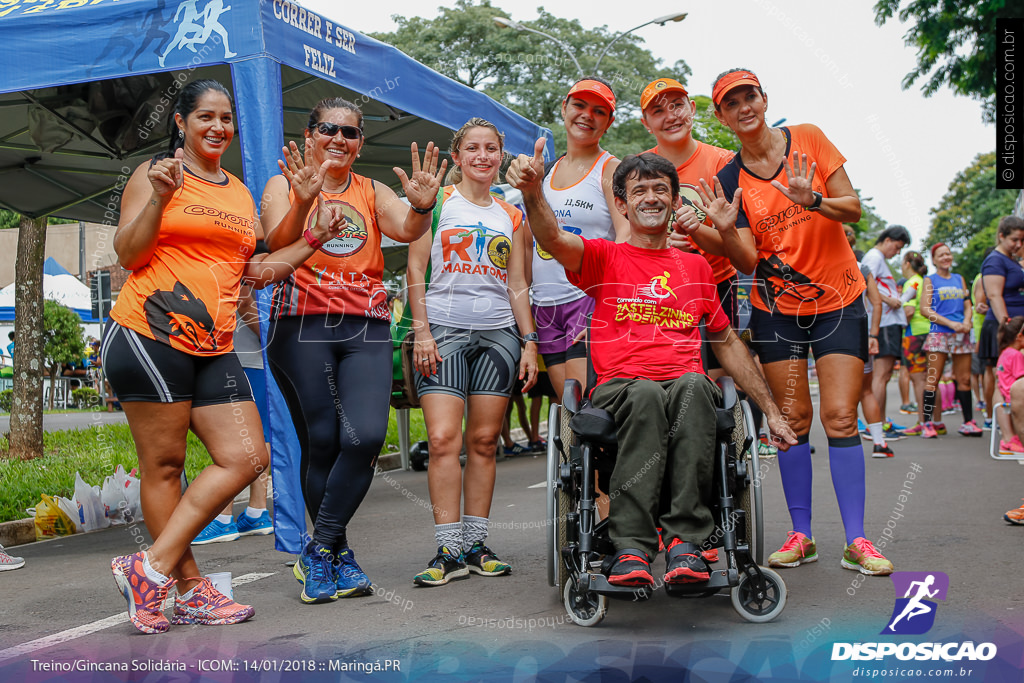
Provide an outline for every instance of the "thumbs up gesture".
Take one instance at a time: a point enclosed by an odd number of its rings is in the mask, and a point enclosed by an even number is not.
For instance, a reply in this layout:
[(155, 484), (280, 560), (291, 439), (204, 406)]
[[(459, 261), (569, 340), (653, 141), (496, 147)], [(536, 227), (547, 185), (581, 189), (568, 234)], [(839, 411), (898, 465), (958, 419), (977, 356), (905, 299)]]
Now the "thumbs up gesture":
[(542, 137), (536, 141), (533, 157), (521, 154), (512, 162), (506, 174), (506, 180), (513, 187), (525, 193), (540, 191), (541, 184), (544, 174), (544, 165), (543, 152), (548, 138)]

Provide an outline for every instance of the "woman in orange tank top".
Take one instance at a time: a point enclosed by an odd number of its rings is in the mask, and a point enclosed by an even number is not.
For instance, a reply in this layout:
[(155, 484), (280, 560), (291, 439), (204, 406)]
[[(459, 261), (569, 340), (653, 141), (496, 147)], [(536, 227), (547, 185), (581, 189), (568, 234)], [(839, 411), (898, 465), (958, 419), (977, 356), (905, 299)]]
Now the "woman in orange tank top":
[[(131, 623), (146, 634), (164, 632), (171, 626), (161, 608), (170, 587), (177, 585), (173, 624), (228, 624), (247, 620), (255, 611), (221, 594), (199, 570), (189, 544), (206, 524), (267, 466), (268, 455), (260, 437), (260, 419), (247, 381), (231, 345), (235, 314), (242, 278), (259, 288), (291, 273), (313, 251), (305, 240), (296, 240), (272, 254), (254, 254), (263, 235), (251, 195), (239, 180), (221, 168), (221, 158), (234, 135), (232, 104), (224, 85), (205, 79), (185, 85), (175, 106), (169, 153), (139, 166), (125, 187), (114, 245), (121, 266), (133, 271), (113, 310), (102, 348), (102, 364), (126, 414), (137, 449), (141, 472), (141, 500), (146, 525), (155, 542), (147, 550), (114, 559), (111, 566), (118, 586), (128, 602)], [(202, 440), (214, 460), (182, 494), (180, 482), (189, 428)], [(340, 212), (320, 202), (316, 237), (327, 242), (344, 226)]]
[(412, 143), (412, 176), (395, 169), (410, 205), (403, 203), (388, 185), (353, 173), (351, 169), (365, 141), (360, 108), (342, 98), (321, 100), (310, 114), (305, 136), (305, 160), (294, 142), (284, 149), (283, 174), (270, 179), (263, 194), (266, 202), (263, 214), (271, 249), (295, 240), (312, 227), (317, 201), (342, 210), (347, 224), (338, 236), (319, 245), (293, 277), (275, 287), (267, 352), (271, 371), (287, 403), (299, 440), (303, 498), (314, 525), (312, 535), (295, 565), (294, 574), (304, 586), (299, 598), (307, 604), (369, 594), (373, 586), (356, 561), (347, 539), (347, 526), (372, 483), (375, 462), (386, 437), (391, 386), (392, 348), (383, 276), (382, 234), (401, 242), (413, 242), (429, 228), (446, 161), (437, 173), (439, 151), (429, 142), (421, 168), (417, 145)]

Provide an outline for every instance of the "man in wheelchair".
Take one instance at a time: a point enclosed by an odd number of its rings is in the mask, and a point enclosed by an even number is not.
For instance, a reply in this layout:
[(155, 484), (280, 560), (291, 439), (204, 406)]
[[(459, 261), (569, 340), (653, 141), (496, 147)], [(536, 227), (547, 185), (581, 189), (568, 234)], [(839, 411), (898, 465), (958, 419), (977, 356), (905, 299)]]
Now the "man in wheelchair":
[(665, 584), (707, 582), (710, 574), (699, 549), (715, 529), (709, 504), (713, 489), (716, 406), (722, 394), (702, 370), (700, 326), (702, 319), (721, 365), (764, 411), (775, 444), (785, 449), (797, 441), (743, 343), (733, 333), (718, 298), (710, 267), (704, 257), (668, 247), (668, 237), (675, 210), (681, 206), (677, 173), (671, 163), (656, 154), (627, 155), (613, 175), (615, 206), (629, 221), (632, 235), (626, 243), (584, 239), (560, 228), (540, 189), (543, 169), (540, 142), (533, 158), (521, 156), (509, 170), (509, 181), (523, 192), (529, 223), (539, 247), (550, 253), (565, 269), (569, 280), (597, 300), (590, 333), (591, 360), (597, 377), (591, 404), (614, 415), (617, 431), (618, 453), (610, 483), (609, 537), (616, 551), (603, 566), (610, 584), (640, 588), (654, 584), (650, 563), (659, 550), (658, 525), (667, 550)]

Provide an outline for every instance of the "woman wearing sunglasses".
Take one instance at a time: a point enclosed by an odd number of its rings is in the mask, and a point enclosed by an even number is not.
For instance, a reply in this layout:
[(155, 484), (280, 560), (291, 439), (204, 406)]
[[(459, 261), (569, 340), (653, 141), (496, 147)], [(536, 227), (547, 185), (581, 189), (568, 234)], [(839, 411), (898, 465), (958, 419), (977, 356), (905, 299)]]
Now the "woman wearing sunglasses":
[[(276, 287), (271, 308), (271, 326), (267, 350), (270, 367), (288, 405), (301, 448), (300, 468), (305, 505), (315, 528), (293, 571), (303, 585), (301, 601), (313, 603), (370, 593), (372, 583), (356, 563), (345, 530), (372, 482), (374, 463), (387, 434), (392, 365), (389, 309), (383, 277), (382, 233), (399, 242), (412, 242), (428, 229), (446, 161), (437, 172), (439, 151), (429, 142), (421, 168), (416, 143), (412, 144), (412, 176), (395, 168), (411, 207), (402, 202), (388, 186), (351, 172), (364, 142), (361, 110), (342, 98), (324, 99), (311, 111), (305, 135), (305, 159), (293, 141), (284, 151), (281, 175), (273, 177), (265, 187), (263, 219), (270, 247), (305, 237), (314, 247), (314, 254), (286, 281)], [(318, 198), (342, 211), (347, 222), (337, 237), (322, 245), (311, 235)]]

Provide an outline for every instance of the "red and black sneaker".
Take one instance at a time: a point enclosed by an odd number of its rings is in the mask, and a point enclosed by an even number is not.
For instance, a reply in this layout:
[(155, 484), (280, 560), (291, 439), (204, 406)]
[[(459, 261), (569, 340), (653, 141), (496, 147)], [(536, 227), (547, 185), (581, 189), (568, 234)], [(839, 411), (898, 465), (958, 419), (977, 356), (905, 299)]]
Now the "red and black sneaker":
[(636, 587), (640, 588), (653, 586), (654, 582), (650, 567), (650, 563), (647, 554), (643, 551), (635, 549), (625, 549), (620, 551), (606, 562), (605, 572), (610, 584), (619, 586)]
[(667, 570), (663, 580), (667, 584), (700, 583), (709, 581), (710, 576), (707, 565), (702, 557), (699, 549), (695, 544), (681, 541), (680, 539), (673, 539), (668, 546), (667, 555)]

